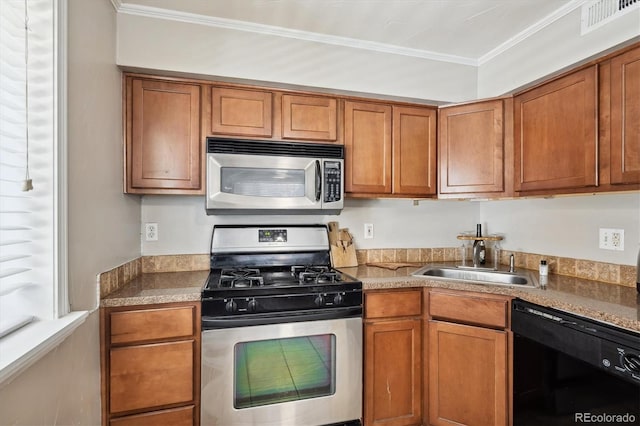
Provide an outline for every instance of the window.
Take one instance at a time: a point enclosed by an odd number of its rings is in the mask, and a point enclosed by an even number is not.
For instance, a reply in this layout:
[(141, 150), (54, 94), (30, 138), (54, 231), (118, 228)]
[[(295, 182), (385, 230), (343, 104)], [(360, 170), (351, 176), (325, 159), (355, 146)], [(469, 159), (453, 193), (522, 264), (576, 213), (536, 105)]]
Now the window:
[[(10, 374), (27, 365), (25, 359), (34, 359), (35, 354), (45, 352), (42, 348), (51, 347), (70, 331), (68, 325), (87, 314), (66, 315), (69, 311), (66, 293), (65, 181), (64, 156), (65, 139), (64, 94), (64, 52), (60, 50), (65, 30), (58, 22), (65, 22), (67, 0), (1, 0), (0, 5), (0, 382)], [(33, 190), (23, 192), (27, 171), (33, 182)], [(28, 29), (28, 37), (25, 31), (25, 21)]]

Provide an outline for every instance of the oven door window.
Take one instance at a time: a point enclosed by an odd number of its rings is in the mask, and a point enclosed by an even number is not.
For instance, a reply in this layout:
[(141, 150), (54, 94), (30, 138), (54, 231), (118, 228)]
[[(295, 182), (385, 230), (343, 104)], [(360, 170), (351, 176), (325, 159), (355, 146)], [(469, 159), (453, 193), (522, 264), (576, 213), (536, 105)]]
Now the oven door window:
[(332, 334), (319, 335), (246, 342), (235, 344), (234, 363), (234, 408), (239, 409), (331, 395), (335, 393), (336, 336)]
[(279, 169), (236, 167), (221, 167), (221, 192), (237, 195), (264, 197), (305, 197), (305, 170), (299, 169)]

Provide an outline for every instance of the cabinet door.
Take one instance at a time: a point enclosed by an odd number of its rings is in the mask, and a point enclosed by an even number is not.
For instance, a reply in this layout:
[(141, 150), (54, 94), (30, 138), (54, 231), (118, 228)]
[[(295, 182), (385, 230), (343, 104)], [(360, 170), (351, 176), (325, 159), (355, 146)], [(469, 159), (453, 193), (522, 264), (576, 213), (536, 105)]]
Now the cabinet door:
[(392, 192), (396, 194), (417, 195), (435, 195), (436, 188), (436, 111), (428, 108), (393, 107), (393, 183)]
[(282, 137), (285, 139), (295, 139), (325, 141), (329, 142), (336, 141), (337, 137), (337, 102), (336, 98), (332, 98), (312, 96), (301, 96), (282, 94)]
[(273, 93), (264, 91), (229, 88), (213, 87), (212, 92), (211, 121), (211, 132), (214, 134), (248, 136), (267, 137), (272, 137), (272, 113)]
[(515, 191), (558, 190), (591, 186), (597, 186), (597, 80), (597, 67), (593, 66), (553, 81), (516, 96), (514, 100), (515, 148)]
[(127, 174), (126, 191), (133, 193), (152, 193), (156, 190), (185, 190), (193, 192), (202, 189), (200, 105), (201, 87), (197, 85), (134, 78), (127, 80)]
[(504, 178), (505, 165), (504, 158), (503, 100), (495, 100), (445, 108), (440, 109), (438, 146), (439, 156), (440, 184), (440, 193), (451, 194), (501, 192), (505, 191)]
[(508, 421), (508, 383), (507, 332), (457, 324), (429, 320), (429, 352), (428, 356), (429, 368), (429, 424), (434, 426), (447, 425), (506, 425)]
[(628, 183), (640, 183), (640, 47), (611, 59), (611, 183), (615, 184)]
[(110, 352), (110, 407), (112, 413), (117, 413), (163, 406), (171, 404), (194, 402), (194, 355), (195, 345), (194, 341), (180, 341), (174, 342), (112, 348)]
[(417, 319), (383, 321), (365, 324), (365, 352), (364, 361), (365, 367), (364, 390), (364, 424), (368, 426), (375, 425), (398, 426), (421, 425), (422, 384), (421, 367), (421, 321)]
[(345, 191), (352, 193), (391, 193), (392, 145), (391, 135), (392, 109), (390, 105), (360, 102), (345, 101), (345, 181)]

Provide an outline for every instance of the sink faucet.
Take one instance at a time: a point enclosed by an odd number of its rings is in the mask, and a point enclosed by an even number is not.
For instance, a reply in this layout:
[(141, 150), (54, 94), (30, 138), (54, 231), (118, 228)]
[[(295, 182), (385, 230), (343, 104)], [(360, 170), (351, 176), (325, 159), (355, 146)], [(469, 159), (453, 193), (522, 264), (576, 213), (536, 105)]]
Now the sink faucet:
[(515, 271), (515, 261), (514, 254), (511, 254), (510, 256), (509, 271), (510, 273), (514, 273)]

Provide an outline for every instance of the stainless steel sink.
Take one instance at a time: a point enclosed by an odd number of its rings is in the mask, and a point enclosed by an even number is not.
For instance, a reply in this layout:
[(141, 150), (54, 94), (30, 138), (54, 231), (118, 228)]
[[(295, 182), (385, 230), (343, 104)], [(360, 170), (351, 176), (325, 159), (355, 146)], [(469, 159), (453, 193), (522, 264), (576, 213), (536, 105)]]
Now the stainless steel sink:
[(450, 266), (442, 266), (426, 265), (413, 273), (412, 276), (434, 279), (450, 280), (468, 282), (497, 285), (512, 286), (524, 286), (535, 287), (537, 282), (533, 275), (529, 272), (516, 272), (512, 273), (504, 271), (501, 271)]

